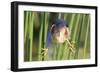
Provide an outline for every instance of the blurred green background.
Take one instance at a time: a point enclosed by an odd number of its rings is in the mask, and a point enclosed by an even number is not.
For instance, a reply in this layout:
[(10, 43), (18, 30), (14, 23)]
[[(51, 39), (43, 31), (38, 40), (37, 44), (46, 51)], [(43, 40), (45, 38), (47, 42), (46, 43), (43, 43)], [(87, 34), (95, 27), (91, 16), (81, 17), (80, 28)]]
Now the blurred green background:
[(54, 56), (52, 60), (67, 60), (82, 59), (86, 59), (90, 58), (90, 14), (73, 13), (62, 13), (46, 12), (24, 11), (24, 60), (25, 62), (38, 61), (45, 61), (47, 60), (47, 56), (45, 57), (44, 58), (42, 54), (41, 56), (41, 52), (43, 48), (46, 48), (46, 41), (47, 33), (54, 21), (59, 18), (64, 20), (65, 21), (67, 20), (69, 25), (69, 29), (71, 33), (70, 40), (75, 42), (75, 53), (73, 53), (69, 50), (71, 49), (65, 49), (69, 47), (64, 45), (61, 45), (58, 49), (58, 51), (55, 50), (55, 54), (57, 51), (58, 53), (56, 57), (54, 53)]

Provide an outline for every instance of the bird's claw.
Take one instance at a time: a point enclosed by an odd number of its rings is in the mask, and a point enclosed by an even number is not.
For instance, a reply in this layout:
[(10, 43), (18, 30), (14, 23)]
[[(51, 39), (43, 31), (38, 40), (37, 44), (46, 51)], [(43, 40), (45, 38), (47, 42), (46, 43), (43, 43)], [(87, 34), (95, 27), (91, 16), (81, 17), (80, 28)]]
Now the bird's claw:
[(72, 44), (68, 45), (69, 47), (75, 49), (75, 44), (74, 43), (70, 43)]
[(68, 41), (68, 46), (69, 46), (72, 53), (75, 53), (75, 42), (73, 41), (69, 41), (68, 39), (67, 43)]
[(42, 51), (42, 53), (41, 54), (45, 56), (47, 55), (48, 51), (48, 49), (47, 48), (43, 48)]

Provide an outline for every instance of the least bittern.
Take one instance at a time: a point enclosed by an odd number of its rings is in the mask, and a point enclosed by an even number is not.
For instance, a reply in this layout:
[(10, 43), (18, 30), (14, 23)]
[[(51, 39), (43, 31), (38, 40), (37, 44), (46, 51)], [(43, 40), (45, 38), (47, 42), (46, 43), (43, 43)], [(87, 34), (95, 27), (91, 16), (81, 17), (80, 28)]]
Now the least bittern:
[[(43, 55), (47, 55), (49, 46), (49, 44), (54, 43), (64, 44), (62, 43), (67, 42), (69, 46), (69, 49), (73, 52), (71, 53), (75, 53), (74, 48), (74, 44), (69, 41), (70, 36), (70, 32), (68, 27), (68, 23), (66, 23), (62, 20), (61, 19), (57, 19), (51, 27), (47, 34), (46, 48), (43, 49), (44, 52), (43, 51), (42, 54), (44, 53), (45, 54)], [(56, 44), (54, 44), (54, 45), (55, 45)]]

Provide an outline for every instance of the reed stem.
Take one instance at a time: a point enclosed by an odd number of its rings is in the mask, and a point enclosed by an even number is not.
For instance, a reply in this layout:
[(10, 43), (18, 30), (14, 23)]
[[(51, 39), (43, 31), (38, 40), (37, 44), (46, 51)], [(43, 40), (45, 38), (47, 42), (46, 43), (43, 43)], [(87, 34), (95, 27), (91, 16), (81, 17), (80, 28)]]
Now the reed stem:
[(30, 35), (30, 53), (29, 60), (32, 61), (32, 54), (33, 42), (33, 25), (34, 15), (31, 11), (30, 13), (30, 33), (29, 31)]
[(90, 19), (88, 15), (88, 20), (87, 25), (85, 38), (84, 49), (84, 59), (86, 57), (87, 47), (88, 34), (89, 30)]
[(43, 13), (41, 13), (40, 24), (40, 30), (39, 37), (39, 41), (38, 54), (38, 60), (41, 61), (42, 60), (42, 56), (41, 52), (42, 48), (42, 41), (43, 33), (42, 35), (43, 31)]
[[(48, 13), (45, 13), (44, 16), (44, 48), (47, 49), (49, 48), (46, 48), (46, 41), (48, 28)], [(48, 59), (47, 58), (47, 54), (45, 57), (44, 55), (44, 60)]]

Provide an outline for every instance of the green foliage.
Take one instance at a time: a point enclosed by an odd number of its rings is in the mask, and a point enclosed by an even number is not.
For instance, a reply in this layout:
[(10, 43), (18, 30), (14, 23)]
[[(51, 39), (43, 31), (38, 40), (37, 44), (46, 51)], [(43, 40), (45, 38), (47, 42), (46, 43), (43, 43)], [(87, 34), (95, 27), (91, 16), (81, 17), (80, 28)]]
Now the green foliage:
[(48, 54), (45, 56), (43, 53), (42, 55), (43, 49), (46, 49), (46, 43), (47, 33), (49, 29), (50, 31), (50, 28), (55, 20), (55, 19), (60, 18), (64, 20), (65, 22), (68, 18), (69, 25), (69, 29), (71, 34), (70, 35), (70, 40), (69, 38), (70, 43), (73, 42), (74, 42), (74, 44), (75, 48), (72, 48), (76, 51), (75, 52), (74, 54), (70, 49), (69, 44), (68, 46), (68, 42), (66, 42), (62, 44), (56, 44), (56, 48), (55, 46), (53, 56), (51, 60), (66, 60), (79, 59), (83, 59), (90, 58), (90, 15), (88, 14), (72, 13), (54, 13), (50, 12), (52, 13), (46, 12), (39, 12), (25, 11), (24, 14), (24, 61), (44, 61), (48, 60)]

